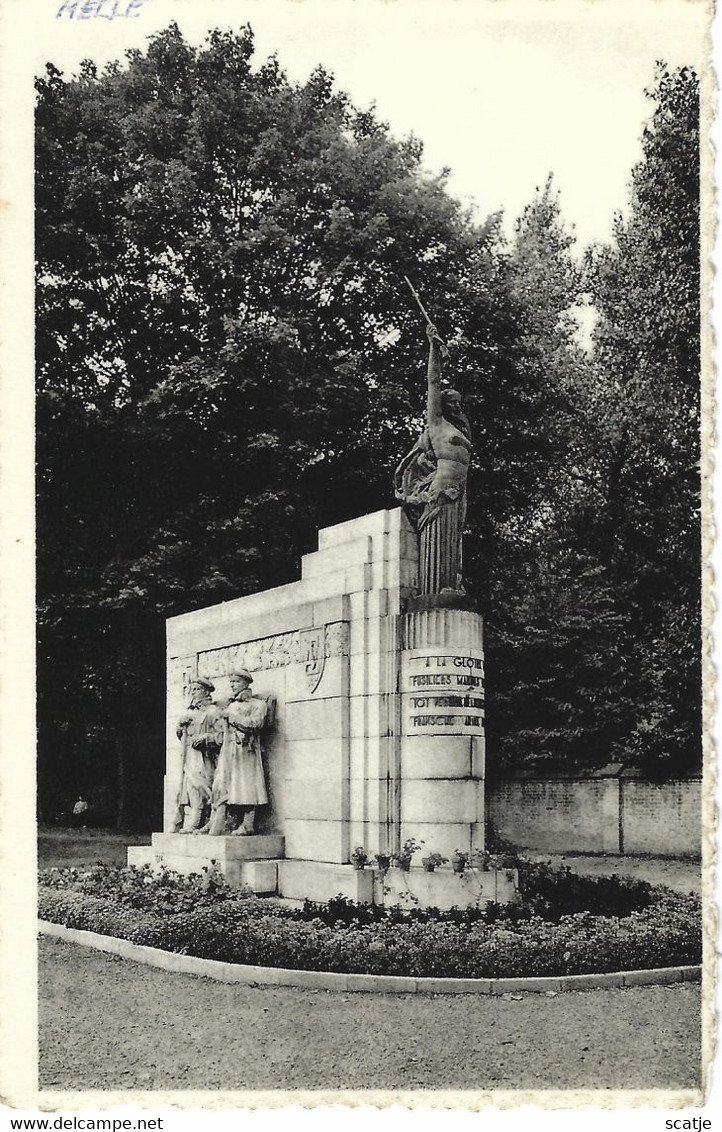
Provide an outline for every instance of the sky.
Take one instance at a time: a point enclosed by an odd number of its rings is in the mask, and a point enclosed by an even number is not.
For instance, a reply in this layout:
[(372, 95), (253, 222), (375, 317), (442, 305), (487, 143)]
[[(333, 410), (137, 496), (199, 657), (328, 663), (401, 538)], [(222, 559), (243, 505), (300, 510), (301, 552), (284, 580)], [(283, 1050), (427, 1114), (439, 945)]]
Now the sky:
[(30, 0), (35, 6), (32, 43), (35, 71), (40, 73), (48, 59), (70, 74), (86, 56), (100, 63), (120, 57), (127, 46), (144, 47), (149, 37), (175, 19), (188, 40), (200, 45), (211, 27), (254, 27), (259, 61), (275, 52), (290, 79), (302, 81), (319, 62), (336, 75), (337, 84), (363, 109), (373, 103), (396, 135), (414, 134), (424, 142), (425, 163), (430, 171), (451, 167), (450, 190), (483, 217), (503, 209), (506, 233), (551, 171), (560, 191), (563, 217), (574, 228), (580, 245), (610, 238), (615, 211), (625, 208), (630, 170), (641, 154), (640, 135), (652, 107), (643, 90), (653, 81), (655, 59), (701, 67), (705, 57), (705, 5), (699, 0), (370, 0), (143, 0), (131, 19), (79, 19), (57, 14), (63, 0)]

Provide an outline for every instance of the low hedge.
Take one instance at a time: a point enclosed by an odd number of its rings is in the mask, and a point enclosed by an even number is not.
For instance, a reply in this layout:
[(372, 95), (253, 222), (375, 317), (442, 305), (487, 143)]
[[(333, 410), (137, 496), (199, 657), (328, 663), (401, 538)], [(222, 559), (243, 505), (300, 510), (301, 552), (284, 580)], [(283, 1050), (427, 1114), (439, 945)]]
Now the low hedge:
[[(326, 902), (306, 901), (302, 909), (284, 909), (291, 918), (310, 920), (318, 919), (333, 927), (341, 923), (360, 926), (381, 921), (408, 922), (442, 921), (468, 926), (479, 921), (491, 923), (499, 919), (514, 922), (535, 916), (557, 923), (562, 916), (588, 911), (596, 915), (624, 917), (653, 903), (655, 890), (646, 882), (620, 877), (584, 877), (574, 873), (567, 867), (515, 857), (513, 863), (519, 875), (519, 900), (509, 904), (490, 903), (484, 907), (453, 908), (445, 911), (411, 905), (407, 907), (358, 904), (340, 895)], [(229, 884), (216, 868), (204, 869), (201, 874), (182, 875), (165, 868), (111, 866), (99, 864), (78, 868), (55, 868), (39, 873), (39, 885), (108, 899), (125, 906), (163, 916), (236, 900), (243, 894)]]
[(94, 897), (104, 898), (125, 907), (151, 912), (158, 917), (239, 899), (239, 890), (231, 886), (217, 868), (205, 868), (201, 873), (185, 875), (166, 868), (155, 870), (148, 866), (126, 866), (110, 865), (99, 863), (78, 867), (53, 868), (38, 871), (38, 883), (42, 887), (75, 892)]
[(554, 865), (547, 861), (532, 861), (517, 856), (513, 864), (518, 870), (520, 900), (538, 915), (556, 922), (563, 916), (590, 910), (599, 916), (624, 917), (648, 907), (655, 900), (655, 887), (646, 881), (614, 875), (606, 876), (585, 876), (575, 873), (567, 865)]
[(61, 886), (40, 888), (40, 916), (53, 922), (105, 934), (169, 951), (238, 963), (299, 969), (425, 977), (498, 977), (558, 975), (695, 964), (701, 961), (700, 901), (663, 891), (648, 907), (623, 918), (596, 916), (587, 911), (561, 917), (557, 924), (533, 915), (528, 919), (453, 923), (442, 920), (382, 920), (372, 924), (325, 923), (319, 918), (304, 920), (297, 911), (254, 898), (229, 897), (191, 910), (159, 915)]

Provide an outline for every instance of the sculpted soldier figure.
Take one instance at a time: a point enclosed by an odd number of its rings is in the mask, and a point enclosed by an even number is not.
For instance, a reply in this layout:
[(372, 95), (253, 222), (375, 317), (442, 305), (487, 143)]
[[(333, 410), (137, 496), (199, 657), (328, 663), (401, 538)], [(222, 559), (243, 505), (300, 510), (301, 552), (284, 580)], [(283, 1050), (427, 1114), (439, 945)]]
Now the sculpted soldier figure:
[(436, 329), (430, 322), (426, 328), (430, 346), (427, 376), (427, 403), (426, 426), (415, 446), (402, 460), (395, 473), (394, 484), (396, 497), (403, 502), (406, 512), (420, 537), (420, 567), (419, 590), (421, 594), (464, 593), (462, 578), (461, 544), (466, 510), (466, 483), (472, 448), (469, 421), (461, 409), (460, 394), (452, 389), (441, 389), (442, 353), (446, 351)]
[[(237, 835), (251, 835), (254, 831), (256, 806), (267, 804), (268, 798), (262, 760), (261, 732), (266, 721), (267, 703), (263, 697), (254, 696), (250, 689), (253, 678), (245, 669), (239, 669), (229, 675), (233, 696), (222, 714), (224, 732), (222, 745), (212, 789), (212, 816), (209, 831), (211, 835), (230, 833)], [(228, 807), (235, 811), (229, 816)]]
[(218, 706), (211, 701), (211, 693), (215, 690), (213, 683), (197, 677), (190, 685), (190, 700), (187, 713), (178, 721), (176, 733), (182, 744), (182, 778), (178, 798), (179, 814), (178, 831), (185, 834), (197, 832), (210, 815), (212, 785), (223, 736), (222, 722)]

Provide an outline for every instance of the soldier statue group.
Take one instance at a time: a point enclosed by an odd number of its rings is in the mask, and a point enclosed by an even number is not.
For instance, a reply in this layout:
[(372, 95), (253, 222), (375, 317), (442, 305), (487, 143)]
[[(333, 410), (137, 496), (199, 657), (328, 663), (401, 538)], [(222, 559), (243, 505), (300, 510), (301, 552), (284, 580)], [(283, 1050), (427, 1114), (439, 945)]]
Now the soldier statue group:
[(215, 687), (210, 681), (197, 677), (191, 682), (189, 709), (178, 721), (176, 733), (182, 744), (182, 778), (178, 797), (179, 815), (177, 825), (179, 833), (253, 835), (256, 808), (269, 802), (262, 760), (262, 733), (268, 717), (268, 704), (265, 698), (253, 695), (250, 687), (254, 679), (248, 671), (239, 669), (229, 674), (232, 697), (224, 707), (210, 699)]

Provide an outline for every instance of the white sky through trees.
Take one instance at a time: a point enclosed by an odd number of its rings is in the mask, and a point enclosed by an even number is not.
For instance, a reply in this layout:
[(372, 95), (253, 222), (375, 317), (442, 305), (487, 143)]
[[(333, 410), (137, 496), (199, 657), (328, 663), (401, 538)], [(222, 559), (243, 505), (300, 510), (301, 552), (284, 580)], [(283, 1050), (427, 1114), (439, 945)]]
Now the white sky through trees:
[(640, 133), (653, 108), (643, 91), (652, 84), (655, 60), (702, 69), (706, 51), (704, 3), (696, 0), (448, 0), (146, 0), (138, 18), (108, 20), (46, 17), (62, 3), (52, 0), (34, 27), (36, 72), (49, 60), (70, 75), (85, 56), (101, 64), (121, 56), (126, 47), (145, 47), (148, 37), (176, 19), (186, 39), (199, 46), (212, 26), (238, 29), (249, 21), (256, 36), (257, 62), (275, 52), (291, 80), (303, 80), (318, 63), (334, 73), (337, 83), (361, 109), (375, 102), (378, 114), (398, 137), (412, 132), (424, 142), (426, 166), (433, 171), (447, 165), (453, 172), (448, 186), (455, 196), (477, 207), (480, 219), (503, 208), (506, 232), (551, 171), (561, 192), (563, 218), (575, 227), (580, 244), (610, 237), (614, 211), (625, 208), (630, 170), (641, 155)]

